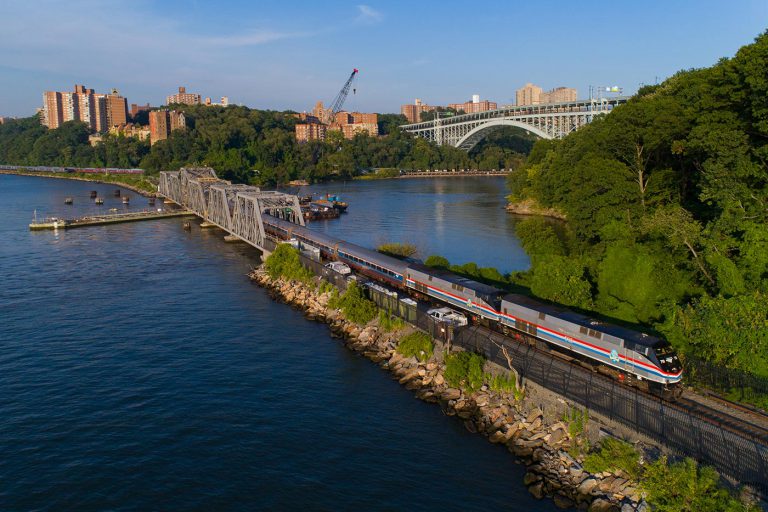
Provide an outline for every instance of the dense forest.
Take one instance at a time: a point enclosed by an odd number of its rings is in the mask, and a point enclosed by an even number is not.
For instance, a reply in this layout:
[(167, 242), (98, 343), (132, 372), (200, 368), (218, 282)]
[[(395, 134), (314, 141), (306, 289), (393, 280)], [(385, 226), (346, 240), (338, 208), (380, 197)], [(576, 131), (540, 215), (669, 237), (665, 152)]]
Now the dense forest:
[(532, 200), (544, 207), (557, 209), (567, 215), (566, 236), (557, 236), (550, 223), (531, 219), (519, 224), (518, 234), (532, 260), (532, 270), (515, 277), (538, 296), (633, 323), (646, 324), (665, 334), (683, 353), (768, 378), (768, 87), (768, 32), (730, 58), (708, 68), (680, 72), (658, 86), (644, 87), (626, 104), (561, 141), (537, 141), (524, 165), (509, 175), (510, 201)]
[(441, 147), (400, 131), (397, 126), (406, 122), (404, 116), (389, 114), (379, 115), (380, 138), (358, 133), (352, 140), (345, 140), (339, 132), (329, 132), (327, 140), (297, 143), (294, 136), (295, 119), (291, 113), (255, 110), (234, 105), (225, 108), (180, 105), (186, 116), (188, 129), (174, 131), (169, 138), (152, 146), (135, 138), (107, 135), (93, 147), (89, 145), (87, 125), (70, 121), (57, 129), (49, 130), (40, 125), (37, 117), (11, 121), (0, 126), (0, 163), (16, 165), (44, 165), (90, 167), (140, 167), (153, 174), (162, 170), (174, 170), (186, 165), (204, 165), (214, 167), (222, 177), (239, 182), (272, 185), (300, 178), (315, 181), (337, 178), (348, 178), (374, 168), (403, 168), (407, 169), (464, 168), (498, 169), (519, 166), (534, 142), (529, 136), (508, 130), (499, 130), (488, 143), (479, 145), (471, 154), (449, 146)]

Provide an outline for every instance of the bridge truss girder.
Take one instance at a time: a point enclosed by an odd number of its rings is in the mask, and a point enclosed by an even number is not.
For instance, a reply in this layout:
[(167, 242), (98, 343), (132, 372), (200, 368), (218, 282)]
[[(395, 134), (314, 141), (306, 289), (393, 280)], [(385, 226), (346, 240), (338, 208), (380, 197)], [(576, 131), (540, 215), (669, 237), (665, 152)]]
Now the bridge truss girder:
[(187, 168), (174, 172), (161, 172), (158, 191), (161, 195), (194, 212), (206, 221), (214, 224), (263, 251), (265, 236), (262, 217), (266, 213), (304, 226), (304, 220), (297, 196), (273, 191), (261, 191), (256, 187), (245, 185), (233, 185), (227, 181), (218, 179), (214, 170), (209, 168)]

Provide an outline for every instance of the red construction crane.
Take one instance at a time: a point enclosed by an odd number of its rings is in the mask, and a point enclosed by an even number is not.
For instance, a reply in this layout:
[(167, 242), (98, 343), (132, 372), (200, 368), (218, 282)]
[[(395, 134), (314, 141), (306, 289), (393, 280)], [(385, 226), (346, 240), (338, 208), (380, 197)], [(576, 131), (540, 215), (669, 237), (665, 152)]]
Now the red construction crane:
[(325, 111), (328, 112), (326, 119), (326, 123), (331, 124), (335, 121), (336, 115), (340, 112), (349, 92), (352, 83), (359, 70), (355, 68), (340, 91), (332, 102), (328, 110)]

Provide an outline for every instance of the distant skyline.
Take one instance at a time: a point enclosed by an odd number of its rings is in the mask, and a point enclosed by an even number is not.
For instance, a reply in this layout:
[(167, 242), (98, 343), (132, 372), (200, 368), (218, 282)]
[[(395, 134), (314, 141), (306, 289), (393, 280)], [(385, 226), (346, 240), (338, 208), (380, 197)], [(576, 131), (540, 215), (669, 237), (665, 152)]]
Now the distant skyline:
[(129, 103), (160, 105), (181, 86), (216, 101), (228, 95), (230, 102), (263, 109), (310, 111), (317, 100), (331, 101), (354, 67), (361, 69), (345, 109), (380, 113), (399, 112), (400, 105), (418, 98), (432, 105), (465, 102), (475, 93), (500, 105), (514, 103), (515, 91), (529, 81), (547, 90), (561, 86), (577, 88), (579, 98), (587, 98), (589, 86), (623, 86), (625, 94), (635, 93), (640, 83), (660, 82), (679, 70), (709, 66), (734, 53), (768, 28), (768, 0), (717, 1), (653, 1), (629, 3), (547, 1), (533, 2), (481, 1), (251, 2), (244, 0), (222, 1), (83, 0), (53, 1), (6, 0), (0, 4), (0, 116), (29, 116), (41, 105), (43, 90), (67, 91), (79, 83), (103, 93), (116, 87)]

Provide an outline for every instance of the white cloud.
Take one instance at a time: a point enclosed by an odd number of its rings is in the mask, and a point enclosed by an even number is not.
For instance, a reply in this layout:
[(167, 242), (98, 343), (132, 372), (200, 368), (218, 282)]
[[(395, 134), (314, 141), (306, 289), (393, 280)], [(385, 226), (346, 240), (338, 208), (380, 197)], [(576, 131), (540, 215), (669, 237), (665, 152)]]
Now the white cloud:
[(209, 44), (224, 46), (253, 46), (281, 40), (308, 37), (314, 34), (309, 32), (282, 32), (270, 30), (257, 30), (242, 34), (234, 34), (222, 37), (204, 38), (201, 40)]
[(359, 23), (371, 24), (381, 22), (384, 16), (382, 12), (378, 11), (367, 5), (362, 4), (357, 6), (358, 10), (358, 15), (355, 21)]

